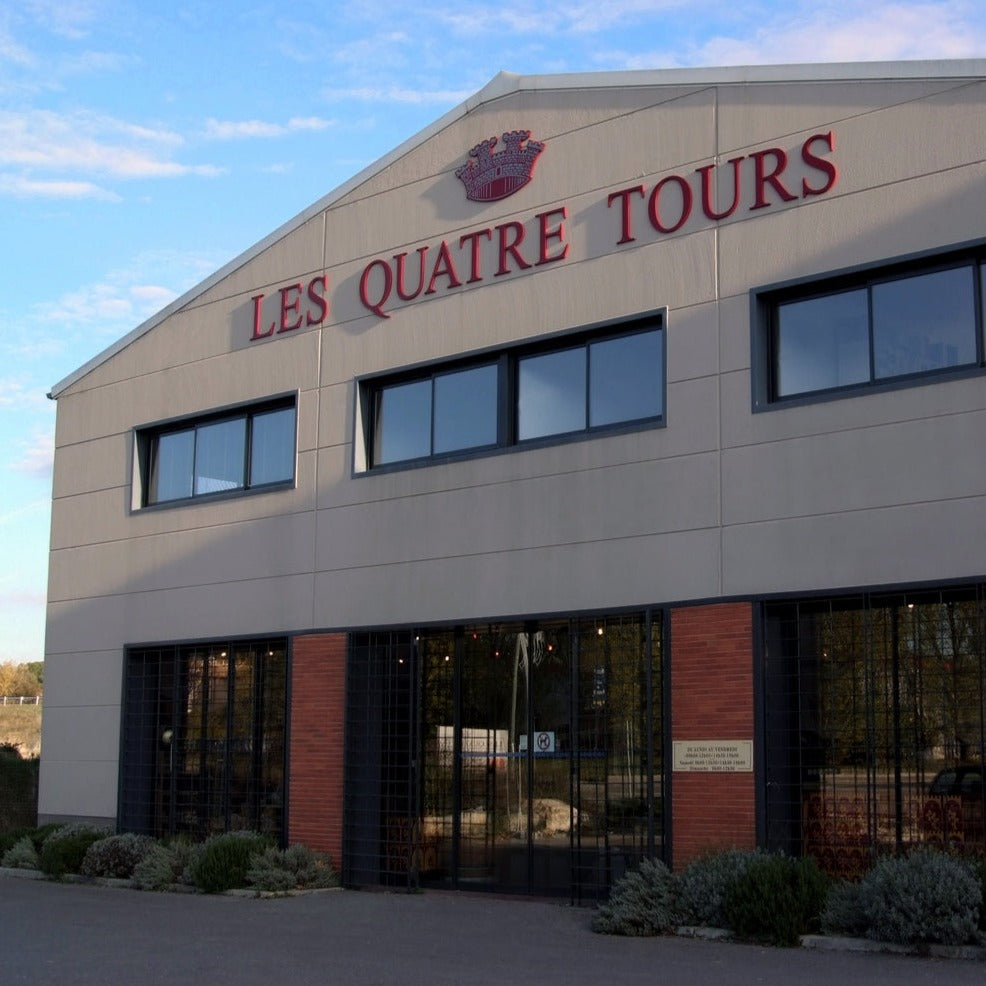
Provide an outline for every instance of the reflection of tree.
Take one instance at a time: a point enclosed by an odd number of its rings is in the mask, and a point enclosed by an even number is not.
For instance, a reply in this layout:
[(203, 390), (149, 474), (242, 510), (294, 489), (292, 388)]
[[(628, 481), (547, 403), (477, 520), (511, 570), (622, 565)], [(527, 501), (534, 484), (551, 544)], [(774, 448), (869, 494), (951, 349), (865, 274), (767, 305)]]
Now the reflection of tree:
[[(817, 655), (817, 703), (813, 713), (810, 701), (801, 711), (802, 736), (818, 732), (825, 766), (860, 766), (868, 761), (881, 766), (899, 761), (917, 767), (929, 759), (953, 761), (971, 756), (980, 737), (980, 663), (976, 605), (974, 600), (933, 597), (899, 598), (881, 607), (820, 610), (802, 618), (801, 639), (807, 653)], [(811, 684), (811, 661), (801, 664), (801, 673)], [(803, 680), (801, 691), (803, 699), (812, 693)]]

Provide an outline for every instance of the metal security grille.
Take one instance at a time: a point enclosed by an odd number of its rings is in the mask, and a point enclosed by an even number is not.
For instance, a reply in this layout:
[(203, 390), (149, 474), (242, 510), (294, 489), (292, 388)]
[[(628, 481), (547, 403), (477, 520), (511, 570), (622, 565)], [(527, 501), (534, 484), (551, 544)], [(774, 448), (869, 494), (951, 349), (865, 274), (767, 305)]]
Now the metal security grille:
[(663, 854), (661, 624), (647, 613), (576, 620), (440, 628), (354, 635), (351, 639), (347, 678), (345, 858), (344, 879), (351, 885), (417, 886), (421, 884), (549, 894), (569, 894), (575, 899), (604, 897), (613, 881), (645, 857)]
[(984, 825), (983, 756), (986, 740), (983, 586), (962, 589), (771, 604), (765, 607), (765, 711), (767, 766), (766, 814), (768, 843), (771, 847), (815, 856), (828, 871), (845, 876), (859, 875), (878, 853), (897, 852), (925, 842), (963, 854), (981, 854), (986, 848)]
[(119, 821), (121, 830), (162, 836), (182, 833), (201, 837), (238, 828), (267, 832), (282, 841), (284, 830), (285, 725), (286, 719), (286, 643), (285, 639), (202, 644), (132, 650), (127, 655), (120, 782)]

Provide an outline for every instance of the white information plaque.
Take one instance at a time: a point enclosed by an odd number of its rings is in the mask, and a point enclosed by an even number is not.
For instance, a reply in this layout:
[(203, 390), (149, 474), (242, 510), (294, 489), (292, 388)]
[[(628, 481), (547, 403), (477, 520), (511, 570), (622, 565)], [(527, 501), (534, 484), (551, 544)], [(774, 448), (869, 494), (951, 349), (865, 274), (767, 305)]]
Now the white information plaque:
[(681, 772), (752, 772), (753, 768), (752, 740), (686, 740), (673, 742), (673, 770)]

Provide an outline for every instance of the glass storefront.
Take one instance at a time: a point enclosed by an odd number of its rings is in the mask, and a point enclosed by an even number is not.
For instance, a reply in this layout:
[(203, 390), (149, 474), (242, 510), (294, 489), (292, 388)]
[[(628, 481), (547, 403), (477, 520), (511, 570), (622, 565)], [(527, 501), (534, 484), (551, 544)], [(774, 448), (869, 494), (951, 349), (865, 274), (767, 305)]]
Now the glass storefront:
[(939, 591), (895, 593), (765, 605), (766, 818), (768, 847), (813, 855), (832, 873), (850, 877), (864, 871), (878, 854), (901, 851), (923, 842), (961, 854), (980, 855), (985, 851), (984, 824), (983, 754), (986, 749), (986, 642), (983, 612), (985, 585)]
[(200, 838), (214, 833), (244, 829), (264, 832), (282, 840), (284, 827), (285, 728), (286, 716), (286, 643), (284, 639), (186, 645), (132, 650), (127, 654), (121, 771), (120, 830), (160, 836), (186, 834)]
[(345, 853), (347, 882), (452, 886), (589, 897), (605, 894), (612, 882), (642, 858), (663, 853), (661, 633), (660, 616), (630, 615), (354, 635), (348, 672)]

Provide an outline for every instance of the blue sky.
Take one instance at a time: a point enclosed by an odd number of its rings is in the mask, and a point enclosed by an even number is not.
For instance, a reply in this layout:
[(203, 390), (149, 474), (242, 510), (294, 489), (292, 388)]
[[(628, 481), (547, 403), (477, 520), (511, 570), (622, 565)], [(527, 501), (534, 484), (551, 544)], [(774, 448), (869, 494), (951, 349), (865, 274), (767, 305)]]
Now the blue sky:
[(0, 0), (0, 413), (0, 662), (42, 658), (55, 404), (46, 397), (52, 386), (184, 292), (479, 89), (501, 70), (524, 74), (774, 63), (986, 57), (986, 22), (981, 1), (736, 0), (572, 0), (440, 2), (424, 5), (362, 0), (357, 3), (236, 0)]

